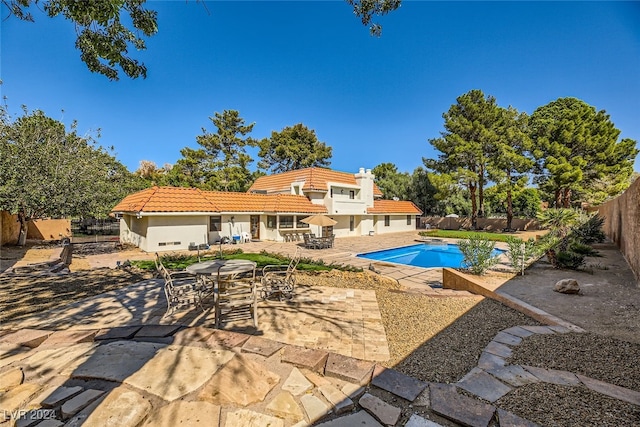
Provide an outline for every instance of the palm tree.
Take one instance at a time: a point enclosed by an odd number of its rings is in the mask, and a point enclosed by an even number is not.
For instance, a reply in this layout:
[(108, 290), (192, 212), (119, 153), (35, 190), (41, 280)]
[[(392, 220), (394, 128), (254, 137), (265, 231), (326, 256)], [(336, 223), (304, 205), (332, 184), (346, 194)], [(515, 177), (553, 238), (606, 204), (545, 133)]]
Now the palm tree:
[(549, 228), (550, 239), (548, 242), (549, 246), (545, 253), (549, 262), (556, 268), (558, 268), (557, 255), (555, 249), (557, 245), (560, 251), (566, 251), (568, 244), (568, 236), (573, 226), (577, 224), (580, 215), (576, 210), (565, 208), (559, 208), (555, 209), (548, 209), (541, 212), (536, 216), (542, 227)]

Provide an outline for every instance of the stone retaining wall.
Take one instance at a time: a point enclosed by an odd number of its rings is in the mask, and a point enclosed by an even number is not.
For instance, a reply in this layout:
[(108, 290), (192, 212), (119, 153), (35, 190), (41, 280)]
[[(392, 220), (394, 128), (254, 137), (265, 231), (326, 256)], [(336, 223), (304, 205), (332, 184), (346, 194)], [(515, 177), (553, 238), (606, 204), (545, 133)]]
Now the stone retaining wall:
[(603, 227), (605, 234), (617, 245), (629, 264), (635, 275), (637, 280), (640, 280), (640, 179), (637, 179), (622, 195), (598, 207), (598, 212), (605, 220)]

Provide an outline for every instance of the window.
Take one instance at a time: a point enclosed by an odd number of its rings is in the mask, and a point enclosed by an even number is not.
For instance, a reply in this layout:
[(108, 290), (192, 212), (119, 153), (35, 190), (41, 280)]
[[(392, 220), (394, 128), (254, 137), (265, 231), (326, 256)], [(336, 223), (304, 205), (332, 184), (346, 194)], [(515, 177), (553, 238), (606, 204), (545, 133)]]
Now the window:
[(296, 219), (296, 228), (302, 229), (307, 228), (309, 228), (309, 225), (303, 222), (300, 221), (305, 218), (307, 217), (303, 216), (297, 216)]
[(384, 218), (384, 226), (390, 226), (390, 217), (389, 215), (385, 215)]
[(354, 231), (355, 227), (355, 217), (352, 215), (349, 220), (350, 231)]
[(292, 216), (280, 216), (279, 224), (279, 228), (281, 229), (286, 228), (293, 228), (294, 224), (294, 217)]
[(210, 219), (210, 231), (213, 232), (220, 232), (221, 230), (221, 216), (211, 216)]
[(355, 199), (355, 192), (354, 190), (350, 190), (349, 193), (349, 199), (353, 199), (351, 200)]
[(407, 218), (407, 225), (411, 225), (412, 223), (412, 217), (411, 215), (407, 215), (406, 220)]
[(276, 216), (267, 216), (266, 227), (269, 229), (275, 229), (277, 220)]

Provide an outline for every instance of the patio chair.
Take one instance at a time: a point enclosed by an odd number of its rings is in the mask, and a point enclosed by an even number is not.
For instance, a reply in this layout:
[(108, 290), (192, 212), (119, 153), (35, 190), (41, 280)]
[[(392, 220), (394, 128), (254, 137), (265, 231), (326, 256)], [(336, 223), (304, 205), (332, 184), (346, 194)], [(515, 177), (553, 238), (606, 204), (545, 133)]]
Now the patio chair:
[(268, 299), (272, 297), (277, 296), (281, 301), (285, 299), (291, 299), (294, 295), (296, 280), (297, 267), (301, 258), (301, 251), (298, 247), (295, 253), (287, 267), (280, 265), (268, 265), (263, 268), (263, 275), (261, 281), (262, 286), (261, 295), (262, 299)]
[(172, 315), (174, 311), (181, 308), (197, 306), (204, 311), (202, 303), (203, 296), (207, 293), (207, 286), (195, 276), (185, 271), (169, 272), (163, 264), (158, 254), (156, 252), (155, 264), (158, 272), (165, 282), (164, 287), (164, 291), (167, 303), (167, 310), (162, 318)]
[[(257, 293), (255, 275), (256, 264), (251, 261), (241, 265), (237, 264), (231, 267), (226, 266), (222, 266), (218, 269), (217, 280), (217, 291), (215, 294), (215, 327), (219, 328), (223, 320), (223, 318), (227, 320), (235, 319), (242, 316), (242, 312), (248, 313), (253, 322), (253, 327), (258, 328), (257, 299)], [(232, 269), (233, 273), (229, 273)]]
[(304, 247), (307, 249), (316, 249), (320, 248), (320, 242), (315, 238), (313, 234), (305, 234), (307, 233), (303, 234)]

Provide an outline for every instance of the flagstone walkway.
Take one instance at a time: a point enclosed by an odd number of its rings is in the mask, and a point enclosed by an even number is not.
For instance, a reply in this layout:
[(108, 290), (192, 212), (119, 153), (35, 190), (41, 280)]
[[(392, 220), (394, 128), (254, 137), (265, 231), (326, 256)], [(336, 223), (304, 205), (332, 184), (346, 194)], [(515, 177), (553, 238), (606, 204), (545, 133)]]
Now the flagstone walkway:
[(320, 350), (311, 350), (250, 335), (200, 327), (188, 328), (172, 325), (156, 325), (52, 332), (40, 329), (0, 330), (0, 413), (11, 423), (22, 426), (94, 426), (117, 425), (122, 427), (196, 425), (235, 427), (260, 426), (304, 426), (313, 424), (328, 427), (360, 425), (364, 426), (401, 425), (409, 427), (451, 425), (480, 426), (537, 426), (531, 422), (490, 404), (525, 384), (544, 382), (571, 387), (585, 387), (614, 399), (640, 407), (640, 392), (621, 387), (569, 372), (508, 364), (506, 360), (515, 346), (535, 334), (569, 333), (570, 329), (554, 326), (520, 326), (500, 331), (482, 354), (476, 367), (455, 384), (427, 383), (374, 363)]

